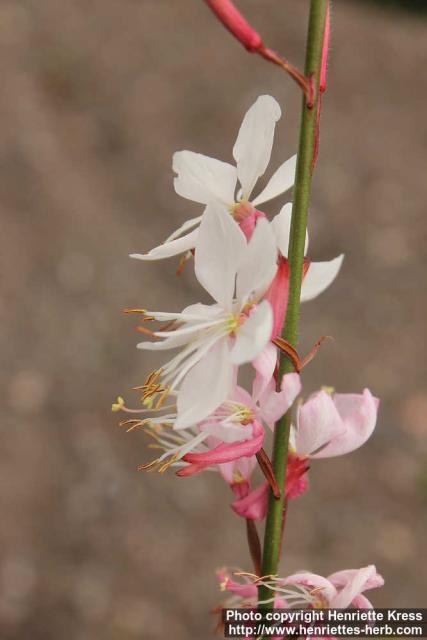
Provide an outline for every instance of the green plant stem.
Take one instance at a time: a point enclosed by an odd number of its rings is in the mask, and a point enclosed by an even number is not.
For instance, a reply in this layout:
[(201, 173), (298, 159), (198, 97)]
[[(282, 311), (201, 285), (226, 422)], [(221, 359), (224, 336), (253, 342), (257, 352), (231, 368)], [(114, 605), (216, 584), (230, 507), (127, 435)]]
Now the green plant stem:
[[(328, 0), (311, 0), (306, 52), (305, 74), (314, 83), (315, 93), (314, 105), (310, 109), (303, 97), (298, 156), (294, 193), (288, 257), (290, 268), (290, 277), (287, 313), (282, 337), (293, 346), (297, 345), (299, 330), (300, 300), (304, 255), (304, 249), (311, 189), (312, 162), (315, 144), (317, 104), (319, 96), (318, 90), (321, 66), (323, 38), (328, 4)], [(276, 499), (270, 491), (265, 531), (262, 570), (262, 575), (276, 574), (281, 553), (281, 531), (284, 505), (288, 444), (291, 419), (291, 414), (289, 410), (277, 423), (275, 429), (272, 459), (273, 468), (278, 484), (282, 489), (280, 499)], [(279, 380), (284, 374), (293, 371), (293, 365), (282, 353), (279, 366)], [(271, 597), (271, 591), (265, 587), (260, 587), (259, 592), (260, 601)], [(267, 608), (273, 605), (262, 605)]]

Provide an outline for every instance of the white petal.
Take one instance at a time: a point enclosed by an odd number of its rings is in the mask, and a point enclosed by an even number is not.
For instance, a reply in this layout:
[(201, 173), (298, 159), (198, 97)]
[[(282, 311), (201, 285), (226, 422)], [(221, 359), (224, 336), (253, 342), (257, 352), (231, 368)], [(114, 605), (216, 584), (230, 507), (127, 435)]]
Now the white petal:
[(237, 179), (237, 172), (235, 167), (227, 163), (211, 158), (207, 156), (189, 151), (181, 151), (174, 154), (173, 159), (173, 171), (178, 174), (174, 181), (175, 191), (185, 198), (201, 203), (206, 204), (213, 199), (217, 200), (230, 207), (234, 202), (234, 196)]
[(199, 224), (203, 216), (197, 216), (186, 221), (167, 238), (165, 242), (169, 242), (179, 237), (185, 232)]
[(252, 202), (255, 207), (269, 201), (285, 192), (294, 185), (296, 168), (297, 156), (295, 155), (282, 164), (272, 176), (264, 189)]
[(237, 172), (242, 188), (243, 199), (248, 199), (257, 180), (265, 172), (270, 158), (274, 135), (275, 123), (279, 120), (281, 113), (279, 105), (275, 99), (268, 95), (264, 95), (259, 97), (246, 114), (241, 125), (237, 139), (232, 152), (237, 164)]
[(254, 232), (250, 241), (247, 245), (237, 274), (236, 295), (238, 301), (243, 305), (253, 296), (257, 301), (266, 290), (275, 276), (277, 269), (277, 251), (274, 233), (270, 226), (270, 223), (264, 218), (260, 218), (257, 223)]
[(273, 314), (271, 306), (265, 299), (239, 329), (235, 343), (230, 353), (230, 357), (233, 363), (237, 365), (249, 362), (255, 358), (265, 347), (268, 343), (271, 337), (273, 322)]
[(179, 238), (171, 241), (168, 241), (161, 245), (153, 249), (146, 254), (130, 254), (130, 257), (146, 261), (162, 259), (178, 255), (194, 248), (195, 246), (198, 235), (198, 229), (195, 230), (185, 236)]
[(174, 336), (166, 338), (165, 340), (153, 341), (152, 342), (148, 341), (141, 342), (136, 345), (138, 349), (154, 351), (159, 351), (166, 350), (182, 346), (190, 342), (193, 337), (188, 335), (180, 336)]
[(233, 367), (228, 357), (228, 350), (227, 339), (218, 342), (203, 359), (198, 362), (186, 375), (178, 392), (177, 403), (177, 419), (175, 423), (175, 428), (180, 429), (195, 425), (213, 412), (227, 397), (231, 389), (233, 376)]
[(234, 294), (236, 273), (247, 246), (245, 236), (230, 214), (218, 203), (210, 203), (207, 207), (200, 226), (195, 255), (195, 270), (196, 276), (200, 283), (223, 308), (231, 311), (231, 306)]
[(330, 286), (336, 277), (341, 267), (344, 256), (342, 253), (340, 256), (332, 260), (324, 262), (312, 262), (304, 279), (302, 284), (301, 297), (302, 302), (310, 300), (316, 297), (323, 292), (326, 288)]
[[(273, 219), (271, 223), (276, 239), (277, 245), (280, 252), (284, 257), (288, 257), (288, 250), (290, 234), (292, 207), (292, 203), (287, 203)], [(305, 256), (308, 248), (308, 235), (306, 231), (306, 237), (304, 251)]]

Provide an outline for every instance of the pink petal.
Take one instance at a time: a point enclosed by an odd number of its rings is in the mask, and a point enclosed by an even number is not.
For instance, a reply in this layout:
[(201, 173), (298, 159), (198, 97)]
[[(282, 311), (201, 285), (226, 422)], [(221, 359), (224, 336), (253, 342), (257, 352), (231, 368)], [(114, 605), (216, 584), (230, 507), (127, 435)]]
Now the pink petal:
[(239, 500), (234, 501), (231, 506), (234, 512), (238, 515), (247, 519), (258, 520), (264, 520), (267, 511), (269, 486), (267, 482), (265, 482), (256, 489), (251, 492), (245, 497)]
[(372, 395), (368, 389), (365, 389), (363, 394), (335, 394), (333, 400), (343, 422), (344, 428), (343, 433), (334, 437), (326, 447), (313, 456), (317, 458), (331, 457), (345, 454), (358, 448), (368, 440), (372, 433), (376, 424), (379, 401)]
[[(328, 578), (337, 588), (341, 588), (351, 581), (359, 574), (361, 570), (350, 569), (348, 570), (344, 570), (331, 574)], [(369, 569), (363, 590), (367, 590), (384, 586), (384, 580), (382, 576), (376, 572), (376, 568), (375, 565), (370, 565), (363, 569)]]
[(206, 467), (205, 465), (200, 465), (192, 464), (194, 465), (189, 465), (185, 467), (184, 467), (176, 472), (176, 475), (180, 477), (191, 477), (191, 476), (200, 474)]
[(230, 578), (228, 574), (225, 570), (221, 570), (217, 572), (217, 575), (221, 585), (221, 589), (225, 590), (240, 596), (244, 598), (252, 598), (257, 596), (257, 589), (256, 585), (252, 583), (248, 584), (242, 584), (235, 581)]
[(352, 602), (352, 606), (356, 608), (365, 609), (372, 609), (373, 607), (372, 603), (365, 596), (361, 594), (361, 595), (355, 597)]
[(289, 280), (289, 264), (286, 258), (279, 256), (278, 269), (274, 278), (270, 286), (265, 295), (265, 299), (269, 301), (273, 310), (273, 317), (272, 338), (276, 337), (281, 334), (286, 314), (288, 298)]
[(264, 431), (261, 426), (254, 422), (254, 437), (249, 440), (233, 443), (223, 443), (214, 448), (213, 450), (202, 453), (189, 453), (184, 456), (183, 460), (191, 464), (210, 466), (214, 464), (219, 464), (232, 461), (241, 457), (249, 457), (255, 455), (262, 446), (264, 438)]
[[(248, 242), (251, 240), (254, 231), (257, 223), (258, 219), (262, 218), (266, 218), (266, 215), (262, 212), (255, 209), (248, 215), (239, 216), (235, 218), (239, 223), (239, 225), (245, 236)], [(243, 202), (239, 207), (239, 213), (243, 208)]]
[(303, 571), (291, 575), (284, 579), (283, 584), (288, 585), (300, 585), (319, 589), (319, 595), (329, 604), (336, 595), (336, 590), (333, 584), (327, 579), (322, 576), (308, 572)]
[(286, 498), (290, 499), (294, 499), (302, 495), (308, 488), (308, 478), (307, 474), (308, 470), (308, 463), (307, 459), (302, 459), (290, 453), (288, 455), (288, 460), (286, 472), (286, 483), (285, 488)]
[(257, 465), (256, 456), (251, 457), (246, 457), (226, 463), (218, 465), (220, 472), (224, 479), (240, 497), (247, 494), (248, 491), (241, 490), (237, 485), (242, 485), (246, 484), (249, 490), (249, 479)]
[(285, 375), (282, 379), (280, 392), (273, 391), (267, 392), (260, 398), (261, 414), (262, 418), (270, 428), (273, 428), (275, 422), (285, 414), (294, 402), (301, 390), (300, 376), (296, 373), (290, 373)]
[(374, 564), (357, 570), (344, 572), (339, 572), (330, 576), (330, 580), (338, 584), (343, 584), (341, 589), (330, 605), (334, 608), (345, 608), (351, 605), (355, 598), (367, 589), (382, 586), (383, 582), (382, 577), (377, 574)]
[(331, 441), (334, 437), (343, 432), (343, 424), (340, 416), (330, 395), (323, 390), (312, 395), (304, 404), (300, 406), (298, 411), (297, 428), (295, 438), (296, 452), (300, 457), (313, 455), (320, 447), (324, 446)]

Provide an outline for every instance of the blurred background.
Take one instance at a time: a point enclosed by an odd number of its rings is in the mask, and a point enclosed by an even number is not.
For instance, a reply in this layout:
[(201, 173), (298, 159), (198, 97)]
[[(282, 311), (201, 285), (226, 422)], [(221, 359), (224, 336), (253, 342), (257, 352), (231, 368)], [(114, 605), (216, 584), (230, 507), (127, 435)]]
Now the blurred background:
[[(138, 399), (132, 390), (160, 360), (136, 350), (135, 319), (121, 314), (126, 305), (174, 310), (201, 298), (191, 267), (177, 280), (175, 259), (150, 265), (128, 259), (128, 253), (150, 249), (201, 208), (174, 195), (170, 156), (183, 147), (228, 160), (243, 114), (259, 94), (272, 93), (285, 111), (277, 129), (272, 169), (296, 151), (300, 98), (294, 85), (279, 70), (246, 53), (215, 20), (200, 0), (100, 0), (59, 2), (55, 0), (2, 0), (0, 7), (0, 70), (1, 346), (3, 354), (0, 489), (0, 639), (5, 640), (143, 640), (213, 638), (214, 618), (208, 611), (221, 601), (214, 573), (217, 567), (230, 564), (250, 569), (242, 522), (229, 510), (230, 492), (215, 473), (191, 479), (137, 473), (136, 466), (150, 458), (143, 433), (124, 434), (109, 407), (119, 393), (131, 403)], [(425, 316), (426, 230), (426, 22), (422, 14), (403, 10), (427, 4), (339, 0), (334, 7), (330, 82), (324, 103), (320, 159), (314, 184), (310, 226), (312, 259), (325, 260), (345, 251), (346, 259), (339, 279), (320, 299), (303, 306), (302, 352), (323, 334), (333, 335), (304, 374), (305, 394), (325, 383), (347, 393), (369, 387), (382, 401), (379, 424), (369, 444), (352, 455), (311, 465), (311, 491), (291, 505), (282, 573), (304, 568), (327, 575), (339, 569), (375, 563), (386, 579), (385, 587), (371, 596), (377, 606), (426, 606), (427, 412)], [(302, 66), (308, 1), (245, 0), (244, 10), (271, 46)], [(268, 207), (275, 214), (283, 200)]]

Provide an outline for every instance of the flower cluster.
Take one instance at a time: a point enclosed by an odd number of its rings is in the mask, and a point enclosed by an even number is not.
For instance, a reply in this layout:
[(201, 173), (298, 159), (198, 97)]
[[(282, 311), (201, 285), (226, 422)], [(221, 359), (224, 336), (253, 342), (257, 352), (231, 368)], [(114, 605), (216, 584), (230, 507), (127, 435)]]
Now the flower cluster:
[[(275, 126), (281, 115), (280, 107), (274, 98), (265, 95), (259, 97), (245, 115), (233, 149), (234, 165), (190, 151), (177, 152), (173, 157), (174, 185), (178, 194), (203, 206), (201, 215), (185, 222), (164, 243), (148, 252), (130, 256), (142, 260), (156, 260), (180, 255), (182, 261), (193, 260), (196, 279), (212, 299), (211, 304), (195, 303), (178, 312), (132, 309), (143, 319), (139, 330), (150, 338), (137, 345), (141, 350), (176, 351), (149, 374), (141, 388), (141, 409), (129, 409), (120, 397), (112, 408), (130, 414), (123, 423), (131, 429), (141, 427), (154, 441), (153, 446), (161, 451), (158, 458), (140, 466), (141, 470), (165, 470), (173, 466), (180, 477), (194, 476), (206, 469), (218, 471), (234, 492), (233, 512), (248, 520), (262, 520), (266, 515), (268, 487), (272, 480), (263, 446), (266, 433), (273, 431), (275, 423), (292, 407), (301, 392), (299, 371), (278, 377), (278, 346), (286, 315), (290, 271), (288, 257), (292, 205), (287, 202), (271, 220), (259, 207), (288, 191), (294, 184), (296, 161), (295, 155), (279, 166), (263, 189), (254, 196), (257, 181), (266, 171), (271, 155)], [(286, 486), (286, 499), (294, 499), (306, 490), (310, 460), (342, 455), (358, 448), (371, 436), (376, 423), (378, 400), (366, 389), (360, 394), (341, 394), (323, 388), (297, 404), (291, 433)], [(318, 606), (318, 600), (332, 607), (366, 602), (361, 592), (382, 582), (372, 566), (356, 572), (340, 572), (326, 579), (306, 573), (265, 582), (282, 604)], [(344, 256), (323, 262), (304, 261), (301, 301), (312, 300), (335, 280)], [(223, 588), (244, 600), (255, 600), (260, 579), (238, 584), (221, 574)], [(258, 461), (268, 480), (252, 489), (251, 478)], [(240, 372), (245, 364), (251, 372), (252, 386), (250, 392), (242, 386)]]

